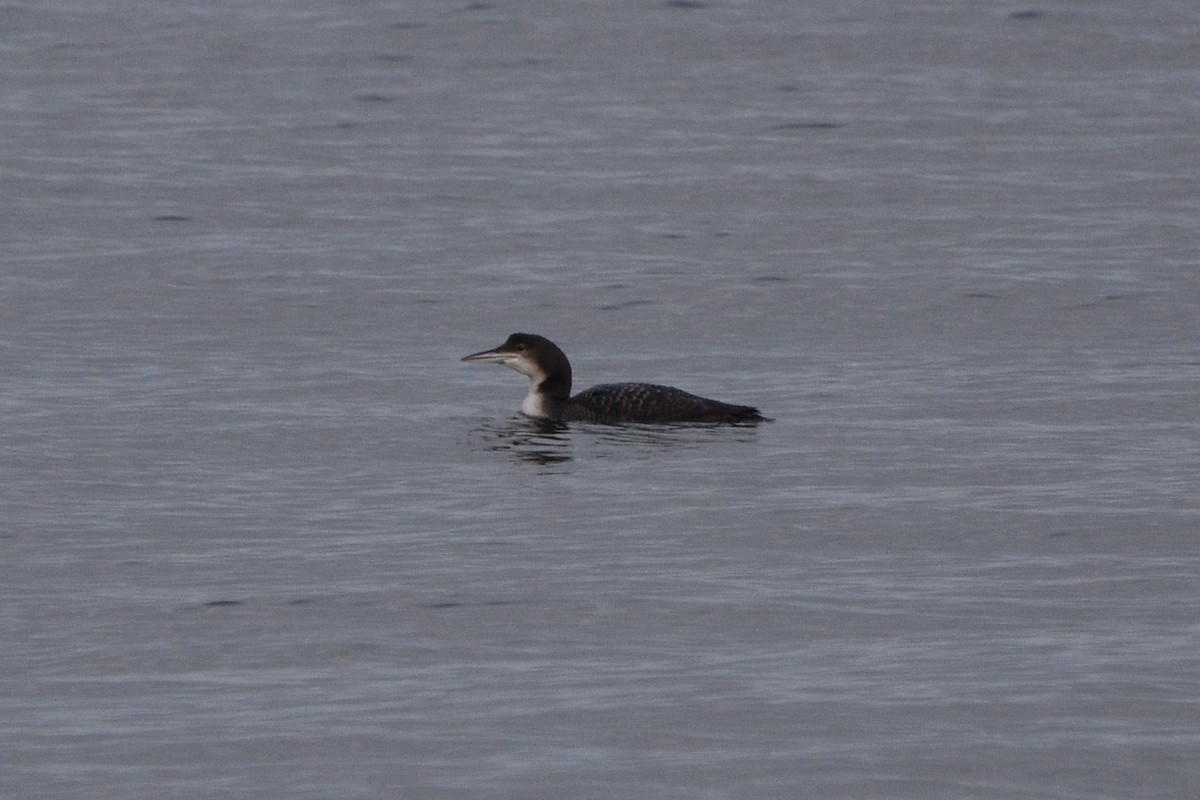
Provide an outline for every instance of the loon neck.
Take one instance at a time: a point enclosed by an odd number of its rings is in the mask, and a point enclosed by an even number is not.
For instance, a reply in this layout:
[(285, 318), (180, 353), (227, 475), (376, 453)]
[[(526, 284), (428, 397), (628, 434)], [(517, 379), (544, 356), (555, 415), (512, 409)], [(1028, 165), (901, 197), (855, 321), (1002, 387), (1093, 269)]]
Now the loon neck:
[(541, 380), (531, 379), (531, 393), (537, 393), (556, 400), (564, 401), (569, 400), (572, 383), (572, 379), (570, 365), (564, 360), (563, 364), (556, 370), (547, 372)]
[(553, 419), (561, 418), (563, 410), (569, 401), (571, 385), (571, 375), (569, 363), (566, 363), (564, 358), (565, 369), (560, 366), (557, 370), (531, 377), (529, 392), (523, 402), (521, 409), (524, 414), (531, 417)]

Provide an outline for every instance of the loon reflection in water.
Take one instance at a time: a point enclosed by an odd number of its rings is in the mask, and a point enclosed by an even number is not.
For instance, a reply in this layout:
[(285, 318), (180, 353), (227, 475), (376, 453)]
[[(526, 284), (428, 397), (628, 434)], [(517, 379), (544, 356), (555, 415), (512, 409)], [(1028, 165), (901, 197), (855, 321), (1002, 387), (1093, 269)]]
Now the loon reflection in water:
[(464, 362), (503, 364), (530, 378), (530, 389), (521, 406), (522, 413), (537, 419), (602, 423), (658, 423), (683, 422), (727, 423), (764, 421), (764, 417), (753, 407), (730, 404), (702, 397), (671, 387), (641, 383), (623, 383), (598, 385), (571, 397), (572, 369), (566, 355), (550, 340), (534, 334), (514, 333), (499, 347), (463, 357)]

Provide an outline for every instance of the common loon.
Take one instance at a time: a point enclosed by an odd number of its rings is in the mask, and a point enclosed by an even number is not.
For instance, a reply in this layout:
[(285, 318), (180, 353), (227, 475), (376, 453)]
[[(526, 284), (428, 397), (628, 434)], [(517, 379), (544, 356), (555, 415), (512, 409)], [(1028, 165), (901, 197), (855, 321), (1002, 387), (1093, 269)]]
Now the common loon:
[(513, 333), (501, 346), (463, 357), (464, 362), (503, 364), (530, 378), (530, 389), (520, 409), (527, 416), (558, 421), (576, 421), (600, 423), (647, 423), (692, 422), (726, 423), (763, 421), (764, 417), (753, 407), (730, 404), (702, 397), (671, 387), (641, 383), (623, 383), (598, 385), (571, 397), (572, 372), (570, 362), (561, 349), (548, 339), (535, 334)]

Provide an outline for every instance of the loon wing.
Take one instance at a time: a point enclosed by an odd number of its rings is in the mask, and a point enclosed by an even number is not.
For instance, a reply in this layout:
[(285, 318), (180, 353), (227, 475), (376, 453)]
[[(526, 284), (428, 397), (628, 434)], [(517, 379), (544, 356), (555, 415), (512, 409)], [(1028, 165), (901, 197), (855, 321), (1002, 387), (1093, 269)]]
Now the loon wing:
[(726, 422), (753, 421), (764, 419), (757, 409), (747, 406), (730, 404), (698, 396), (673, 387), (641, 383), (601, 384), (579, 393), (569, 400), (565, 415), (566, 420), (609, 423)]

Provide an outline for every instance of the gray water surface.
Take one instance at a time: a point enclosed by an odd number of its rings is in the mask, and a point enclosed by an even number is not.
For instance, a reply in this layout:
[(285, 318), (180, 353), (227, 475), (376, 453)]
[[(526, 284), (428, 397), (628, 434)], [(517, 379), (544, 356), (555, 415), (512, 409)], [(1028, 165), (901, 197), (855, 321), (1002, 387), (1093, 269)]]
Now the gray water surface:
[[(573, 2), (106, 2), (0, 5), (0, 372), (0, 794), (7, 798), (854, 798), (1189, 798), (1200, 788), (1200, 263), (1200, 12), (1190, 3)], [(543, 427), (518, 416), (523, 377), (457, 361), (521, 329), (553, 337), (573, 359), (577, 385), (645, 379), (760, 408), (775, 421), (754, 427)]]

